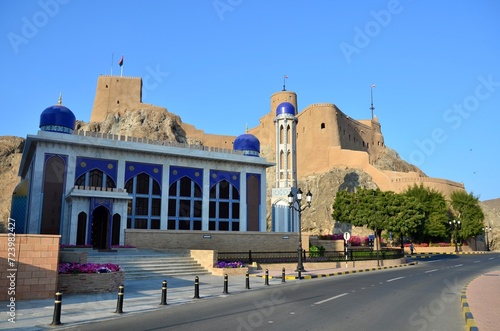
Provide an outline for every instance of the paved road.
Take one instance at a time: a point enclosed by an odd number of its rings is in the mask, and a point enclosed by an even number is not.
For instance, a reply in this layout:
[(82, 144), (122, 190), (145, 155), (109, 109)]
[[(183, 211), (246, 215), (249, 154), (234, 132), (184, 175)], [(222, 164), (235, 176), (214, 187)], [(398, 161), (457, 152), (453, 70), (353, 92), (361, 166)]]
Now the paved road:
[(464, 322), (460, 302), (461, 291), (465, 284), (478, 275), (499, 268), (500, 259), (497, 255), (492, 259), (488, 256), (461, 256), (451, 255), (432, 260), (423, 261), (416, 266), (336, 277), (280, 283), (273, 283), (272, 286), (234, 295), (224, 295), (211, 300), (199, 300), (192, 304), (171, 306), (133, 316), (125, 316), (112, 320), (78, 326), (75, 330), (269, 330), (464, 330)]

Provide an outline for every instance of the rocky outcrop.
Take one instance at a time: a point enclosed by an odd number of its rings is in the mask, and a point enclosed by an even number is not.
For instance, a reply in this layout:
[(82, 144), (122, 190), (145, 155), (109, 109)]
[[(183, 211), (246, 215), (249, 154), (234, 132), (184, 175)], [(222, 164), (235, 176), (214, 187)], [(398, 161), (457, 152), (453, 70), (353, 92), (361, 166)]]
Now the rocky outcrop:
[(490, 250), (500, 251), (500, 198), (496, 198), (498, 199), (487, 200), (480, 203), (481, 206), (485, 215), (485, 221), (484, 223), (492, 228), (492, 231), (488, 234), (488, 238), (490, 242)]
[(18, 172), (24, 146), (24, 139), (19, 137), (9, 136), (0, 136), (0, 217), (0, 232), (4, 232), (5, 226), (10, 215), (11, 205), (11, 197), (14, 190), (19, 181)]
[(379, 152), (376, 159), (371, 163), (380, 170), (386, 170), (406, 173), (410, 172), (414, 172), (422, 176), (426, 176), (419, 168), (413, 165), (408, 163), (402, 159), (396, 151), (390, 148), (385, 148)]
[(131, 110), (125, 111), (123, 115), (117, 114), (108, 114), (105, 120), (101, 122), (91, 122), (87, 123), (82, 121), (77, 121), (76, 130), (106, 133), (143, 138), (148, 138), (153, 140), (172, 141), (194, 145), (200, 145), (200, 140), (187, 138), (186, 134), (181, 125), (182, 123), (180, 117), (167, 111), (159, 111), (155, 109), (143, 108), (145, 109)]

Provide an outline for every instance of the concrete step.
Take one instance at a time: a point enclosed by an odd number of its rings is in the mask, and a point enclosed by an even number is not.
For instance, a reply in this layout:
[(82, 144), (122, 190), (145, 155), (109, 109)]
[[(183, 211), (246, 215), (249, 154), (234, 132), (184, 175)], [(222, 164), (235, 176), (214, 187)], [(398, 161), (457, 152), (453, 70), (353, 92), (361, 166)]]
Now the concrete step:
[(172, 254), (173, 253), (164, 254), (156, 252), (146, 252), (142, 251), (131, 254), (117, 254), (108, 252), (99, 254), (93, 254), (88, 256), (88, 263), (109, 263), (118, 264), (124, 271), (124, 275), (126, 279), (144, 279), (153, 277), (178, 276), (196, 275), (209, 274), (209, 272), (198, 263), (188, 254), (184, 253)]

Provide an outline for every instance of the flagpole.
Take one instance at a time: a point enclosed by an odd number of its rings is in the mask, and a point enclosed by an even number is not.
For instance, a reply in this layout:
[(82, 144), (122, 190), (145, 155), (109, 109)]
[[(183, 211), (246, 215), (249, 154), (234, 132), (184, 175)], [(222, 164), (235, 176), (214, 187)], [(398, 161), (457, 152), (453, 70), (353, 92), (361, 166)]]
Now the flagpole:
[(124, 65), (120, 66), (120, 77), (122, 77), (123, 71), (123, 66)]
[(374, 118), (374, 111), (375, 107), (373, 105), (373, 89), (375, 86), (375, 84), (372, 84), (371, 87), (370, 91), (371, 93), (371, 105), (370, 110), (371, 108), (372, 121)]
[(287, 77), (288, 76), (284, 75), (283, 80), (283, 91), (286, 91), (286, 82), (285, 81)]

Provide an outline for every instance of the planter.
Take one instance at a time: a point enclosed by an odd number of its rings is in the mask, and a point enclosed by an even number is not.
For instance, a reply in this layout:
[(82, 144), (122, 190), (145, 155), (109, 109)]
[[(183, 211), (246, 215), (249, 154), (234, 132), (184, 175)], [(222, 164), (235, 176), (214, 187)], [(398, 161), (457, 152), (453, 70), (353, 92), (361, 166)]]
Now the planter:
[(229, 276), (233, 276), (244, 275), (248, 272), (248, 268), (246, 267), (242, 268), (213, 268), (212, 274), (214, 275), (223, 276), (226, 274)]
[(119, 272), (103, 273), (59, 274), (58, 277), (58, 290), (66, 294), (100, 293), (117, 291), (119, 286), (123, 284), (124, 280), (124, 271), (117, 271)]

